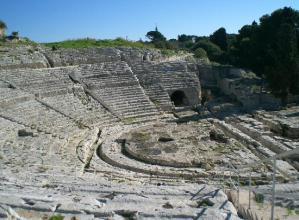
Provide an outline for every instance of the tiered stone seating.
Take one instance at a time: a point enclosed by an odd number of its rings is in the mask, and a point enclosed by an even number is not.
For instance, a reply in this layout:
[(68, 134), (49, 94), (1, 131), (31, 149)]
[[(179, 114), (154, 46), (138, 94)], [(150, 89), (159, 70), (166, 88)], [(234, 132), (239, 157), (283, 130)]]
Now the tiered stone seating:
[(164, 111), (170, 111), (173, 107), (169, 96), (167, 92), (164, 88), (160, 83), (160, 81), (156, 76), (156, 72), (153, 68), (153, 63), (149, 62), (137, 62), (131, 64), (132, 69), (146, 93), (158, 108)]
[[(296, 182), (290, 183), (276, 184), (275, 189), (276, 201), (276, 205), (283, 207), (285, 207), (289, 209), (298, 211), (299, 207), (298, 200), (299, 202), (299, 183), (297, 180)], [(267, 201), (272, 201), (272, 185), (262, 185), (254, 188), (255, 195), (256, 194), (260, 194), (264, 196), (264, 200)]]
[(34, 99), (34, 95), (30, 94), (18, 89), (6, 88), (1, 88), (0, 86), (0, 94), (1, 92), (0, 101), (0, 108), (4, 106), (5, 106), (18, 103), (29, 100)]
[(100, 95), (103, 100), (118, 113), (121, 117), (126, 118), (130, 118), (150, 116), (156, 115), (158, 113), (156, 107), (148, 100), (146, 96), (142, 91), (140, 87), (136, 85), (137, 86), (128, 86), (124, 87), (99, 89), (95, 92)]
[[(4, 205), (0, 207), (0, 212), (1, 216), (8, 217), (3, 208), (11, 205), (11, 210), (16, 210), (24, 215), (37, 216), (41, 216), (40, 212), (49, 213), (53, 216), (62, 216), (66, 219), (167, 219), (234, 219), (238, 220), (237, 212), (233, 205), (223, 191), (217, 187), (208, 185), (198, 184), (178, 183), (170, 185), (158, 184), (161, 186), (143, 185), (132, 185), (125, 183), (119, 183), (104, 181), (102, 179), (83, 181), (77, 178), (76, 183), (67, 181), (72, 177), (64, 175), (61, 182), (44, 184), (46, 187), (31, 187), (29, 191), (28, 186), (20, 192), (19, 185), (11, 184), (6, 190), (4, 185), (0, 185), (0, 202)], [(210, 201), (211, 205), (201, 205), (202, 201)], [(58, 187), (59, 193), (56, 192)]]
[(17, 131), (18, 129), (22, 129), (25, 128), (24, 126), (17, 124), (5, 119), (0, 117), (0, 146), (5, 146), (3, 145), (7, 142), (13, 142), (13, 141), (16, 137)]
[(185, 88), (193, 88), (191, 87), (199, 88), (200, 86), (199, 80), (195, 72), (189, 71), (187, 68), (187, 63), (177, 62), (170, 62), (166, 63), (161, 63), (154, 66), (154, 70), (156, 71), (157, 77), (158, 78), (160, 78), (161, 83), (166, 90), (180, 89)]
[(82, 82), (98, 96), (100, 97), (103, 102), (107, 105), (123, 119), (127, 119), (134, 120), (138, 118), (146, 118), (154, 116), (158, 114), (158, 112), (155, 106), (149, 99), (144, 92), (137, 79), (133, 74), (128, 65), (124, 62), (119, 62), (115, 63), (103, 63), (99, 65), (86, 65), (81, 67), (81, 78)]
[[(234, 119), (226, 120), (230, 122), (230, 124), (223, 121), (218, 120), (214, 120), (215, 125), (220, 128), (224, 130), (224, 132), (233, 137), (246, 144), (251, 151), (258, 157), (262, 159), (275, 156), (277, 153), (281, 153), (282, 151), (286, 151), (291, 150), (277, 142), (269, 136), (269, 132), (263, 128), (263, 126), (257, 124), (249, 129), (248, 130), (249, 126), (242, 126), (242, 121), (234, 122)], [(290, 161), (291, 165), (287, 162), (282, 160), (277, 160), (278, 166), (277, 166), (280, 172), (293, 176), (296, 171), (294, 166), (298, 166), (295, 161)], [(246, 117), (239, 117), (238, 119), (244, 120)], [(251, 122), (255, 122), (252, 119)]]
[(298, 139), (299, 137), (299, 108), (298, 106), (295, 106), (279, 111), (266, 112), (264, 111), (257, 111), (254, 115), (254, 117), (265, 124), (269, 126), (272, 131), (277, 134), (281, 136), (287, 137), (293, 139)]
[(64, 137), (74, 134), (78, 129), (77, 125), (73, 121), (53, 110), (43, 105), (39, 102), (35, 100), (31, 100), (23, 102), (17, 103), (6, 108), (0, 108), (0, 114), (4, 117), (13, 121), (30, 127), (33, 129), (37, 129), (38, 131), (42, 131), (47, 133), (58, 134)]
[(85, 64), (91, 64), (105, 62), (119, 61), (121, 59), (120, 52), (120, 51), (114, 48), (84, 48), (82, 49), (60, 49), (55, 51), (49, 50), (46, 52), (48, 60), (53, 67), (64, 66), (74, 65)]
[(11, 171), (23, 169), (21, 170), (25, 171), (25, 166), (27, 168), (33, 166), (36, 164), (46, 163), (47, 164), (55, 162), (56, 166), (60, 163), (64, 163), (67, 161), (62, 161), (60, 157), (62, 152), (61, 146), (65, 143), (57, 137), (53, 137), (49, 134), (35, 134), (33, 138), (32, 136), (22, 137), (18, 136), (18, 130), (23, 129), (30, 131), (26, 127), (2, 118), (0, 118), (1, 125), (0, 128), (0, 155), (2, 156), (2, 160), (0, 162), (0, 166), (5, 170), (12, 169)]
[[(38, 97), (39, 100), (53, 110), (56, 110), (63, 115), (72, 118), (76, 121), (79, 121), (86, 125), (101, 125), (116, 121), (116, 118), (103, 108), (100, 104), (84, 93), (84, 89), (79, 85), (80, 89), (75, 89), (75, 86), (68, 74), (79, 71), (77, 67), (67, 67), (65, 68), (39, 69), (32, 70), (26, 69), (22, 69), (6, 72), (1, 77), (19, 89), (1, 88), (4, 94), (0, 99), (0, 104), (16, 104), (22, 101), (26, 101), (30, 99), (34, 99), (34, 95)], [(84, 100), (80, 100), (79, 98), (84, 96)], [(4, 88), (4, 83), (2, 83)]]
[(190, 88), (200, 89), (200, 85), (199, 80), (195, 72), (191, 71), (187, 68), (187, 64), (181, 61), (179, 62), (156, 63), (150, 62), (141, 62), (131, 63), (132, 70), (145, 90), (147, 95), (149, 96), (151, 100), (161, 106), (160, 108), (164, 110), (168, 110), (172, 108), (172, 105), (168, 93), (172, 91), (181, 89)]
[(8, 88), (9, 86), (9, 84), (1, 80), (0, 81), (0, 88)]
[(163, 87), (159, 84), (150, 84), (148, 85), (144, 85), (143, 87), (147, 96), (149, 96), (152, 102), (160, 109), (164, 111), (171, 111), (172, 109), (172, 104), (171, 102), (168, 94)]
[(195, 72), (188, 70), (187, 65), (188, 64), (181, 61), (179, 62), (156, 63), (144, 62), (139, 64), (137, 63), (132, 64), (132, 68), (134, 72), (142, 84), (153, 83), (160, 82), (166, 90), (170, 89), (170, 90), (183, 88), (198, 87), (200, 86), (198, 77)]
[(36, 95), (41, 96), (49, 96), (57, 94), (66, 93), (72, 86), (72, 81), (62, 80), (56, 77), (53, 73), (60, 70), (54, 69), (15, 69), (17, 70), (12, 70), (4, 72), (1, 74), (0, 78), (7, 81), (16, 87), (29, 92)]
[(64, 94), (51, 97), (46, 97), (41, 100), (46, 103), (53, 108), (58, 110), (64, 114), (69, 116), (82, 123), (86, 125), (106, 125), (116, 121), (116, 118), (103, 108), (101, 105), (91, 98), (88, 100), (81, 100), (72, 93), (67, 93), (69, 94)]
[(295, 148), (299, 145), (294, 141), (290, 139), (277, 136), (271, 131), (270, 127), (257, 120), (249, 115), (241, 115), (243, 116), (234, 117), (230, 118), (229, 121), (233, 126), (237, 128), (244, 133), (248, 135), (259, 142), (263, 144), (263, 145), (276, 153), (281, 153)]

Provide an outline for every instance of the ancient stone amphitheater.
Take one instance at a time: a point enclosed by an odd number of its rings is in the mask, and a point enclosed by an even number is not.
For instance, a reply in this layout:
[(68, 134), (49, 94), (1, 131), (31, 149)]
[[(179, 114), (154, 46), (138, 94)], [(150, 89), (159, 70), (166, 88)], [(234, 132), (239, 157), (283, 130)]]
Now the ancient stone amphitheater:
[[(299, 107), (295, 106), (279, 111), (251, 110), (261, 106), (277, 106), (277, 100), (265, 92), (255, 93), (247, 82), (256, 80), (244, 76), (245, 71), (233, 68), (220, 69), (195, 60), (189, 55), (166, 57), (158, 51), (145, 49), (115, 48), (67, 49), (52, 50), (37, 46), (9, 46), (0, 49), (0, 219), (55, 219), (59, 215), (68, 219), (242, 219), (240, 207), (234, 200), (230, 181), (237, 177), (246, 188), (249, 172), (257, 186), (254, 193), (263, 193), (266, 202), (270, 200), (271, 166), (259, 161), (299, 147)], [(298, 154), (290, 158), (277, 160), (277, 192), (280, 196), (277, 206), (299, 210), (298, 198), (299, 186), (296, 181), (298, 174)], [(229, 167), (242, 167), (253, 163), (259, 164), (251, 170), (247, 168), (238, 174), (230, 171)], [(212, 90), (214, 98), (206, 99)], [(208, 101), (203, 103), (202, 97)]]

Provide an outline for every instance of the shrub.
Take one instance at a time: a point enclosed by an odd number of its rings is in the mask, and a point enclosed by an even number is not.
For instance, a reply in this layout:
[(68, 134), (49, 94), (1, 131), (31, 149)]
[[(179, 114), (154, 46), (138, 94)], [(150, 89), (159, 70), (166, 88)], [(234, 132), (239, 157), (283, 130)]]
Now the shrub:
[(64, 218), (64, 216), (60, 215), (54, 215), (50, 217), (49, 220), (63, 220)]
[(207, 53), (204, 49), (200, 48), (199, 48), (195, 50), (194, 55), (195, 57), (200, 59), (204, 59), (208, 58)]
[(14, 38), (18, 38), (19, 36), (19, 32), (16, 31), (12, 32), (13, 39)]
[(58, 46), (57, 45), (53, 45), (52, 47), (52, 51), (54, 51), (58, 50)]
[(255, 196), (255, 201), (258, 203), (263, 203), (264, 201), (264, 195), (259, 193), (258, 192)]
[(213, 61), (219, 62), (222, 58), (223, 52), (220, 48), (220, 47), (208, 40), (201, 40), (193, 47), (193, 51), (195, 51), (199, 48), (201, 48), (205, 50), (207, 54), (209, 59)]

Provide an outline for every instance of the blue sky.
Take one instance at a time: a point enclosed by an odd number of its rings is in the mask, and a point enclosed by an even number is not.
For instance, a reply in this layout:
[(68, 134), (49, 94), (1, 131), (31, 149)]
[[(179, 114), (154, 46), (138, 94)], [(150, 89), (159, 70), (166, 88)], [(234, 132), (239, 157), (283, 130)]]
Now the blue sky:
[(9, 28), (8, 33), (12, 31), (19, 31), (20, 35), (28, 37), (33, 40), (40, 42), (49, 42), (88, 37), (104, 39), (112, 39), (118, 37), (127, 37), (132, 40), (145, 39), (145, 35), (148, 31), (153, 30), (156, 24), (161, 32), (168, 38), (176, 38), (178, 34), (209, 35), (223, 25), (229, 33), (236, 33), (243, 25), (251, 23), (253, 20), (257, 20), (263, 15), (285, 6), (290, 6), (295, 9), (299, 10), (299, 0), (1, 0), (1, 8), (0, 19), (6, 22)]

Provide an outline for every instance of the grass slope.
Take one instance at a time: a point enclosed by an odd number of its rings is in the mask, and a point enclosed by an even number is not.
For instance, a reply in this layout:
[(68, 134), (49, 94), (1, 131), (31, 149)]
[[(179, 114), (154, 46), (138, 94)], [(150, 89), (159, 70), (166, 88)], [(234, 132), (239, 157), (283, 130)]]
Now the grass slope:
[(49, 47), (53, 49), (65, 48), (66, 49), (70, 48), (77, 49), (82, 48), (103, 47), (128, 47), (135, 48), (148, 49), (152, 49), (159, 50), (164, 56), (168, 57), (185, 54), (185, 52), (183, 51), (172, 50), (166, 49), (160, 49), (156, 48), (153, 44), (146, 42), (138, 42), (126, 40), (122, 38), (117, 38), (113, 40), (109, 39), (102, 40), (98, 40), (89, 38), (83, 38), (85, 39), (64, 40), (66, 41), (47, 43), (43, 43), (43, 45)]
[(150, 44), (147, 44), (140, 42), (129, 41), (121, 38), (117, 38), (113, 40), (108, 39), (106, 40), (99, 40), (88, 38), (85, 39), (67, 40), (61, 42), (45, 43), (44, 44), (44, 45), (49, 47), (66, 48), (79, 48), (100, 47), (124, 47), (145, 48), (154, 48), (154, 46)]

